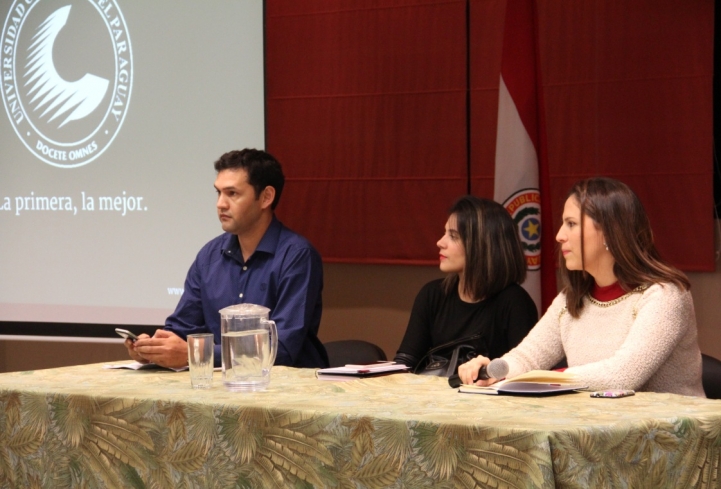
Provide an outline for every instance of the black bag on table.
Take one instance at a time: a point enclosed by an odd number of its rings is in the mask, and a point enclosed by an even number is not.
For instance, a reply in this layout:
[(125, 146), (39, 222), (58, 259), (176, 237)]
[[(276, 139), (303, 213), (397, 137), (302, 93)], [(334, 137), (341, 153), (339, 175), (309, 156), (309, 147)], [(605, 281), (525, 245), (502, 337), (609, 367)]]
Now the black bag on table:
[(417, 374), (449, 377), (455, 374), (459, 365), (464, 363), (478, 356), (475, 345), (471, 344), (474, 340), (480, 339), (481, 333), (449, 342), (430, 349), (418, 363), (413, 372)]

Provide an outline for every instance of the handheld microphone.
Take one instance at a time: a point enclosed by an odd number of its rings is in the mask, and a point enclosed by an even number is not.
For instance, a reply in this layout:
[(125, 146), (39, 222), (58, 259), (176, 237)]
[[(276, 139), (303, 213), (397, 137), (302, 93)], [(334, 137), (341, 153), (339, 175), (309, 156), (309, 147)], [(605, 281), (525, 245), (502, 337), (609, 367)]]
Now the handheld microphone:
[[(475, 380), (486, 380), (490, 378), (501, 379), (508, 375), (509, 367), (506, 361), (500, 358), (498, 358), (493, 360), (487, 365), (482, 366)], [(454, 388), (460, 387), (462, 383), (457, 373), (448, 378), (449, 385)]]
[(476, 380), (488, 380), (489, 378), (502, 379), (508, 374), (509, 367), (506, 361), (500, 358), (498, 358), (493, 360), (486, 366), (481, 367), (478, 376)]

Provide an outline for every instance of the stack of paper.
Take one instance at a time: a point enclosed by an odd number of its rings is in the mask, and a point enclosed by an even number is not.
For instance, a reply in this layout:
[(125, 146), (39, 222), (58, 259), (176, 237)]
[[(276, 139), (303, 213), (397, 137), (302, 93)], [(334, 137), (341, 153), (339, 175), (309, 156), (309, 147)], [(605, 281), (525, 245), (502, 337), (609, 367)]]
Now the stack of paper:
[(573, 375), (564, 372), (552, 371), (535, 370), (520, 375), (511, 379), (501, 381), (490, 386), (484, 387), (473, 385), (463, 385), (459, 388), (459, 392), (466, 393), (498, 395), (496, 394), (527, 395), (546, 395), (562, 393), (585, 389), (588, 387), (580, 383)]
[(172, 370), (178, 372), (187, 370), (190, 368), (187, 366), (176, 368), (170, 368), (162, 367), (156, 364), (152, 363), (147, 363), (131, 362), (133, 363), (111, 364), (107, 364), (102, 367), (108, 369), (127, 369), (136, 370), (159, 369), (163, 369)]
[(329, 380), (342, 381), (386, 375), (393, 373), (408, 371), (409, 367), (393, 362), (379, 362), (374, 364), (360, 365), (348, 364), (342, 367), (324, 368), (317, 371), (317, 378), (321, 380)]

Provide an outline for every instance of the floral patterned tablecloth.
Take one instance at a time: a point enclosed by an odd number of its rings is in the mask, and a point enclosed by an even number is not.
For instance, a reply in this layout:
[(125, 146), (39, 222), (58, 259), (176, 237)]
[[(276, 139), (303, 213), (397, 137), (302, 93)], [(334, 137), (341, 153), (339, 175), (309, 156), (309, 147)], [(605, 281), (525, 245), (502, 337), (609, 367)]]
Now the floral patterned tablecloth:
[(405, 374), (344, 382), (317, 381), (314, 370), (273, 367), (271, 384), (265, 392), (243, 393), (225, 391), (217, 371), (211, 390), (191, 390), (188, 373), (162, 370), (110, 370), (99, 364), (54, 369), (0, 374), (0, 487), (22, 488), (129, 487), (167, 488), (284, 487), (390, 488), (457, 487), (614, 487), (618, 488), (721, 487), (721, 402), (667, 394), (642, 393), (622, 399), (593, 399), (586, 392), (549, 397), (517, 397), (462, 394), (447, 386), (446, 379)]

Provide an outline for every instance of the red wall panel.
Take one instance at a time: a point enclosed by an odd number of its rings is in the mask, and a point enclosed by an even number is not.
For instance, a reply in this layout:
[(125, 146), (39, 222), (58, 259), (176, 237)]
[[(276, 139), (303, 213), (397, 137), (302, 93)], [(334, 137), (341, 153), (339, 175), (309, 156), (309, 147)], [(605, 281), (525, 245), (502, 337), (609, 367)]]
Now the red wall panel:
[[(283, 164), (289, 181), (277, 213), (288, 225), (310, 238), (327, 261), (417, 263), (436, 263), (435, 241), (440, 237), (449, 204), (470, 187), (474, 194), (491, 198), (493, 189), (498, 90), (506, 0), (266, 0), (267, 147)], [(540, 66), (552, 206), (551, 211), (558, 226), (565, 193), (578, 178), (605, 174), (625, 181), (637, 192), (650, 215), (661, 254), (686, 270), (713, 270), (712, 173), (712, 96), (713, 0), (540, 0), (536, 3)]]
[(355, 1), (337, 2), (266, 2), (267, 147), (284, 165), (288, 179), (287, 190), (278, 209), (279, 216), (293, 228), (310, 238), (327, 261), (426, 263), (437, 263), (435, 243), (442, 233), (447, 208), (457, 196), (465, 193), (467, 183), (466, 126), (465, 1), (415, 1), (385, 2)]
[(538, 1), (540, 48), (551, 186), (555, 204), (552, 210), (555, 226), (559, 226), (564, 196), (572, 184), (581, 178), (600, 175), (613, 177), (625, 182), (638, 194), (650, 217), (659, 250), (664, 257), (685, 270), (710, 271), (714, 269), (712, 159), (713, 2), (708, 0), (675, 1), (635, 0), (597, 0), (591, 1)]

